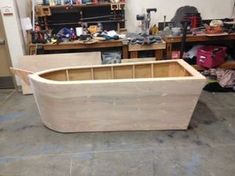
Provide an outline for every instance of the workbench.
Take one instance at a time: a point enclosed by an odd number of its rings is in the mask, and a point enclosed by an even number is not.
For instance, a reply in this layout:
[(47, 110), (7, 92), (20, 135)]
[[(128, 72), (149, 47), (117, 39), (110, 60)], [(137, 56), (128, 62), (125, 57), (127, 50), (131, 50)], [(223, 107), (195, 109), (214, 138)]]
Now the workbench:
[(166, 48), (166, 42), (162, 40), (160, 43), (156, 43), (149, 45), (144, 44), (146, 45), (135, 44), (133, 45), (134, 44), (129, 44), (128, 46), (128, 50), (130, 53), (130, 58), (139, 58), (138, 53), (140, 51), (154, 51), (156, 60), (162, 60), (163, 58), (163, 52)]
[(138, 52), (141, 51), (151, 51), (151, 50), (155, 51), (155, 54), (156, 60), (161, 60), (163, 57), (163, 52), (166, 48), (166, 44), (163, 40), (162, 42), (149, 45), (137, 45), (139, 44), (133, 45), (129, 45), (125, 42), (122, 41), (124, 40), (110, 40), (108, 41), (98, 41), (94, 43), (87, 43), (85, 44), (77, 41), (69, 42), (64, 42), (57, 44), (30, 44), (29, 47), (29, 55), (36, 55), (37, 53), (37, 48), (40, 48), (47, 52), (50, 51), (72, 50), (74, 49), (81, 50), (85, 50), (114, 48), (121, 48), (123, 57), (125, 59), (129, 58), (129, 51), (130, 53), (130, 58), (138, 58)]
[[(230, 33), (232, 34), (223, 35), (209, 36), (205, 34), (195, 35), (187, 35), (186, 42), (203, 42), (218, 41), (235, 40), (235, 33)], [(166, 43), (166, 56), (167, 58), (171, 58), (172, 54), (172, 50), (173, 44), (180, 43), (181, 43), (182, 39), (182, 36), (174, 36), (169, 37), (165, 37), (164, 40)]]
[(76, 41), (72, 42), (64, 42), (57, 44), (30, 44), (29, 47), (29, 55), (33, 55), (37, 54), (37, 48), (41, 48), (45, 51), (49, 51), (64, 50), (70, 50), (75, 49), (79, 50), (90, 49), (98, 49), (103, 48), (101, 49), (108, 48), (121, 48), (122, 50), (123, 58), (128, 58), (128, 48), (127, 44), (124, 44), (122, 40), (111, 40), (107, 41), (98, 41), (94, 43), (84, 44), (85, 43), (80, 43)]

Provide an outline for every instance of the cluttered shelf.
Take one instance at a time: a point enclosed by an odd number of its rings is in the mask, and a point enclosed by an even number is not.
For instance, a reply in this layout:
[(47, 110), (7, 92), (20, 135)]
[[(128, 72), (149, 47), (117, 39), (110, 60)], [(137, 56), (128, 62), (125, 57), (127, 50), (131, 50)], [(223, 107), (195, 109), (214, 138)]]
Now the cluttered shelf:
[(94, 25), (101, 24), (104, 29), (121, 31), (121, 30), (125, 30), (125, 1), (119, 1), (118, 3), (114, 3), (110, 1), (70, 1), (68, 2), (63, 0), (63, 4), (58, 2), (52, 3), (45, 3), (35, 6), (35, 21), (36, 25), (40, 26), (40, 32), (44, 31), (44, 33), (50, 31), (55, 34), (63, 27), (72, 28), (88, 26)]
[(64, 10), (78, 9), (93, 8), (106, 7), (110, 7), (111, 10), (123, 10), (125, 7), (125, 2), (115, 3), (102, 2), (98, 2), (98, 3), (74, 4), (70, 4), (56, 5), (58, 4), (52, 5), (37, 5), (35, 6), (36, 12), (38, 15), (39, 16), (49, 16), (51, 15), (51, 11), (49, 10), (57, 10), (62, 9), (60, 10), (66, 9)]
[(95, 4), (75, 4), (59, 5), (38, 5), (37, 8), (48, 8), (48, 7), (52, 9), (61, 8), (68, 8), (68, 7), (72, 8), (72, 7), (76, 8), (91, 7), (98, 7), (107, 6), (111, 6), (111, 3), (97, 3)]

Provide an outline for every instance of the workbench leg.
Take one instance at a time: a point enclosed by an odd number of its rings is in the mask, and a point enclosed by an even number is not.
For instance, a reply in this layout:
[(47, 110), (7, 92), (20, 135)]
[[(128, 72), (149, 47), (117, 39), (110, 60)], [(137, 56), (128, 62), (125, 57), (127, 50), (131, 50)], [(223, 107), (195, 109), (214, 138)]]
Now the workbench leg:
[(131, 51), (130, 54), (130, 58), (138, 58), (138, 51)]
[(156, 60), (162, 60), (163, 58), (163, 50), (155, 50), (155, 56)]
[(37, 47), (35, 46), (29, 46), (28, 54), (31, 55), (37, 55)]
[(126, 45), (125, 44), (122, 48), (123, 59), (128, 59), (129, 58), (128, 55), (128, 46)]
[(172, 44), (171, 43), (167, 43), (166, 45), (167, 53), (167, 59), (171, 59), (172, 57)]

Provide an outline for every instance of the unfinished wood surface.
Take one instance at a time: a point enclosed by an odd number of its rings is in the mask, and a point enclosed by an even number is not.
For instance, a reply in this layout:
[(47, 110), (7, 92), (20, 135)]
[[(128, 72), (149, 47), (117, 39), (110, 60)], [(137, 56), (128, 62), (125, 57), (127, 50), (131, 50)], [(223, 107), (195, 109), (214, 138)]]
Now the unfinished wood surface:
[[(132, 63), (112, 65), (104, 65), (88, 67), (83, 67), (54, 69), (33, 74), (29, 76), (35, 93), (34, 94), (43, 123), (48, 127), (59, 132), (77, 132), (100, 131), (121, 131), (144, 130), (162, 130), (187, 129), (190, 120), (194, 109), (206, 80), (200, 73), (183, 61), (178, 60), (172, 61), (158, 61), (143, 63)], [(45, 79), (48, 74), (54, 75), (57, 80), (57, 75), (62, 75), (64, 81), (55, 81), (52, 75), (51, 80)], [(179, 69), (183, 71), (176, 71), (175, 74), (179, 74), (178, 77), (168, 77), (174, 72), (166, 70), (170, 68)], [(66, 69), (68, 71), (70, 82), (66, 77)], [(83, 70), (83, 76), (80, 78), (79, 70)]]
[[(36, 55), (24, 56), (20, 59), (19, 64), (19, 68), (22, 69), (28, 70), (32, 72), (37, 72), (49, 69), (57, 68), (61, 67), (74, 66), (93, 65), (97, 65), (101, 64), (101, 53), (99, 52), (90, 52), (88, 53), (80, 53), (64, 54), (60, 54), (40, 55)], [(32, 94), (31, 88), (24, 82), (21, 83), (23, 94)]]

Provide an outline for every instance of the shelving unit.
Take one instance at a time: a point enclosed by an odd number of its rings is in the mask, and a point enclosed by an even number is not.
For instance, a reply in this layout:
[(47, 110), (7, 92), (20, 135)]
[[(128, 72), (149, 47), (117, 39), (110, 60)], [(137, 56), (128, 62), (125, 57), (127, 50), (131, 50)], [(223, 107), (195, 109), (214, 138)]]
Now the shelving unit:
[[(85, 4), (63, 5), (57, 5), (53, 6), (45, 5), (39, 5), (35, 6), (36, 18), (42, 28), (46, 30), (53, 30), (54, 33), (58, 32), (59, 29), (63, 27), (73, 28), (78, 27), (83, 23), (87, 23), (89, 25), (97, 24), (98, 23), (102, 23), (104, 29), (109, 30), (115, 30), (119, 31), (124, 28), (125, 30), (125, 3), (114, 4), (110, 3), (98, 3), (96, 4)], [(118, 7), (117, 9), (114, 7)]]

